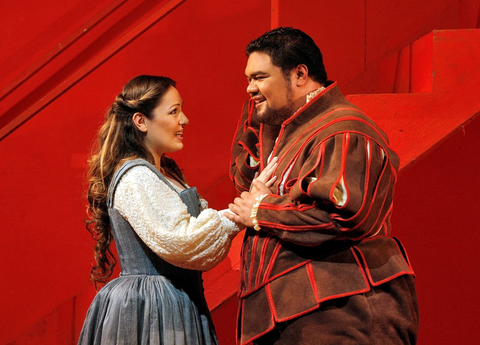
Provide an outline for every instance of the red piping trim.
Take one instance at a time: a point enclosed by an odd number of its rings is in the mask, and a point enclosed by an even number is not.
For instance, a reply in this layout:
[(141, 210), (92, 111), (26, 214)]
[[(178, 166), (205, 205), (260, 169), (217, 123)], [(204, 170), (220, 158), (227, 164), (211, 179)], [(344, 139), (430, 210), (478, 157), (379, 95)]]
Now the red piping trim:
[(300, 225), (296, 226), (292, 225), (283, 225), (275, 223), (269, 222), (264, 221), (262, 222), (259, 221), (258, 223), (266, 227), (293, 232), (298, 231), (318, 230), (325, 229), (334, 229), (335, 227), (333, 223), (325, 223), (318, 225)]
[(302, 211), (309, 210), (315, 208), (315, 204), (314, 203), (310, 204), (304, 204), (296, 205), (292, 203), (291, 203), (284, 205), (277, 205), (265, 203), (261, 203), (259, 207), (259, 208), (267, 210), (286, 211)]
[(240, 298), (244, 298), (254, 293), (258, 290), (262, 288), (274, 280), (298, 268), (303, 266), (312, 261), (310, 259), (289, 268), (290, 269), (285, 270), (278, 274), (269, 278), (268, 280), (264, 281), (261, 285), (257, 286), (253, 289), (252, 289), (247, 292), (240, 295)]
[(265, 271), (265, 273), (262, 281), (266, 281), (270, 275), (272, 270), (273, 270), (274, 264), (276, 261), (282, 245), (280, 240), (276, 245), (273, 252), (269, 262)]
[[(302, 187), (302, 183), (306, 176), (308, 176), (311, 172), (315, 170), (318, 165), (320, 164), (320, 169), (323, 169), (323, 160), (320, 159), (323, 157), (321, 153), (321, 149), (319, 149), (319, 153), (317, 154), (316, 161), (312, 169), (308, 171), (304, 171), (306, 172), (302, 175), (299, 175), (297, 182), (298, 183), (300, 183), (300, 187), (299, 189), (303, 195), (310, 197), (311, 197), (310, 192), (310, 188), (311, 186), (314, 182), (308, 184), (307, 189), (305, 192)], [(312, 152), (316, 151), (318, 147), (321, 147), (323, 143), (320, 143), (312, 148)], [(318, 175), (320, 175), (321, 171), (320, 170)]]
[(334, 88), (337, 84), (337, 82), (335, 81), (323, 90), (317, 94), (314, 98), (309, 101), (311, 102), (306, 103), (296, 112), (292, 115), (289, 119), (285, 120), (283, 124), (287, 125), (300, 115), (308, 106), (312, 104), (318, 99), (330, 90)]
[(319, 309), (320, 305), (317, 304), (317, 305), (309, 309), (303, 311), (297, 314), (281, 319), (277, 318), (276, 321), (279, 322), (283, 322), (291, 320), (299, 317), (309, 313), (317, 309)]
[[(405, 275), (414, 275), (413, 271), (403, 271), (399, 272), (392, 276), (390, 276), (376, 283), (373, 282), (373, 278), (371, 276), (370, 271), (368, 268), (367, 262), (364, 256), (362, 251), (358, 248), (358, 254), (361, 258), (363, 265), (360, 267), (364, 267), (363, 272), (364, 270), (367, 275), (368, 279), (368, 281), (371, 285), (375, 287), (392, 280), (400, 276)], [(402, 254), (402, 258), (409, 268), (410, 266), (405, 260)], [(403, 252), (398, 248), (398, 244), (397, 247), (399, 250), (401, 254)], [(386, 236), (381, 236), (384, 237), (388, 237)]]
[[(348, 231), (350, 232), (357, 229), (358, 228), (364, 223), (370, 214), (373, 207), (375, 203), (370, 203), (369, 208), (367, 212), (361, 221), (357, 223), (354, 227), (350, 228), (346, 229), (348, 230), (340, 229), (340, 230), (345, 232)], [(385, 175), (385, 173), (390, 164), (385, 164), (385, 165), (378, 179), (377, 187), (374, 192), (371, 198), (371, 200), (376, 200), (376, 196), (378, 193), (378, 186), (382, 181)], [(346, 219), (342, 218), (338, 215), (332, 215), (332, 219), (333, 219), (346, 222), (350, 221), (354, 219), (356, 215)], [(384, 197), (382, 203), (382, 205), (384, 205), (389, 193), (387, 192)], [(374, 224), (378, 224), (378, 216), (377, 219)], [(370, 229), (368, 232), (372, 231)]]
[(265, 287), (267, 298), (270, 308), (272, 316), (273, 316), (273, 320), (277, 320), (277, 314), (271, 291), (270, 285), (268, 283)]
[(258, 266), (257, 275), (255, 281), (255, 286), (259, 285), (261, 282), (261, 275), (263, 267), (265, 261), (266, 253), (271, 236), (270, 235), (266, 237), (263, 242), (261, 252), (261, 257)]
[[(340, 217), (338, 214), (332, 215), (332, 219), (340, 220), (341, 221), (350, 222), (357, 217), (357, 215), (361, 213), (363, 211), (366, 204), (367, 198), (366, 196), (368, 191), (368, 186), (370, 178), (371, 161), (371, 157), (369, 158), (367, 162), (366, 169), (366, 175), (364, 181), (364, 188), (365, 194), (363, 198), (362, 203), (359, 209), (352, 217), (348, 218), (345, 219)], [(367, 136), (365, 143), (365, 148), (367, 148), (368, 147), (367, 142), (370, 140)], [(353, 228), (349, 228), (348, 230), (351, 230), (356, 229), (357, 226)], [(368, 216), (369, 212), (367, 211), (365, 218)], [(344, 229), (340, 229), (341, 231), (345, 231)], [(369, 206), (372, 207), (372, 205)]]
[(254, 238), (252, 245), (252, 247), (250, 253), (250, 259), (251, 259), (248, 276), (248, 280), (245, 282), (247, 283), (246, 285), (247, 289), (253, 286), (253, 273), (255, 265), (255, 257), (254, 253), (256, 252), (259, 236), (255, 235)]
[(316, 285), (315, 277), (311, 263), (312, 262), (310, 262), (306, 264), (306, 269), (310, 282), (312, 288), (317, 302), (319, 301), (318, 290), (317, 283)]

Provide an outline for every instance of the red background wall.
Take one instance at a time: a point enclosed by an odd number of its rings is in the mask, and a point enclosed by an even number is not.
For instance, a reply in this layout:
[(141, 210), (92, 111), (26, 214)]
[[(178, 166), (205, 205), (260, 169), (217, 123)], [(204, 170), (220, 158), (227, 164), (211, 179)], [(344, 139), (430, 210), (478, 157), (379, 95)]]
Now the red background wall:
[[(475, 328), (480, 318), (477, 291), (480, 256), (476, 247), (480, 237), (475, 216), (480, 190), (476, 152), (480, 145), (479, 102), (478, 30), (479, 24), (480, 3), (473, 0), (360, 0), (330, 2), (265, 0), (226, 1), (216, 0), (102, 0), (39, 1), (25, 0), (6, 3), (0, 14), (0, 184), (1, 245), (0, 344), (73, 344), (77, 338), (83, 319), (94, 292), (87, 277), (93, 260), (92, 242), (83, 226), (86, 160), (96, 132), (111, 101), (128, 79), (141, 73), (167, 75), (177, 80), (190, 124), (186, 130), (185, 149), (172, 155), (184, 169), (191, 185), (196, 185), (214, 208), (224, 208), (235, 194), (228, 178), (229, 150), (246, 89), (244, 47), (248, 42), (274, 26), (295, 26), (309, 33), (322, 49), (330, 79), (338, 80), (342, 91), (352, 99), (385, 128), (402, 160), (392, 230), (405, 243), (417, 274), (421, 319), (420, 344), (475, 344), (480, 338)], [(214, 316), (221, 344), (234, 344), (239, 237), (227, 260), (205, 275), (207, 297)], [(453, 33), (431, 31), (450, 28)]]

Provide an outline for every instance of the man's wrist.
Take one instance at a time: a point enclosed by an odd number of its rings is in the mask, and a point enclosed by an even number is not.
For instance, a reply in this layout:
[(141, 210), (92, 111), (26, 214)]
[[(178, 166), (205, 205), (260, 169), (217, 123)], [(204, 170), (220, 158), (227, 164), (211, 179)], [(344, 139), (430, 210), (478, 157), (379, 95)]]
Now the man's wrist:
[(261, 202), (268, 194), (262, 194), (255, 198), (255, 201), (257, 201), (253, 204), (250, 217), (252, 220), (253, 226), (254, 224), (253, 229), (257, 231), (261, 230), (260, 226), (258, 225), (257, 214), (259, 206)]

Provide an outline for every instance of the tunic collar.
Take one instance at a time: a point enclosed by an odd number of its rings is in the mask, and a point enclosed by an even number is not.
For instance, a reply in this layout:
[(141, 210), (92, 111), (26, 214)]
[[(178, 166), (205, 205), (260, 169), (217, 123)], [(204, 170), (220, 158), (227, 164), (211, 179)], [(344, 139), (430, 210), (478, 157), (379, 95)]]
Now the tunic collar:
[(322, 86), (316, 90), (313, 91), (309, 93), (306, 97), (306, 103), (310, 102), (311, 98), (312, 99), (322, 91), (326, 88), (323, 86)]

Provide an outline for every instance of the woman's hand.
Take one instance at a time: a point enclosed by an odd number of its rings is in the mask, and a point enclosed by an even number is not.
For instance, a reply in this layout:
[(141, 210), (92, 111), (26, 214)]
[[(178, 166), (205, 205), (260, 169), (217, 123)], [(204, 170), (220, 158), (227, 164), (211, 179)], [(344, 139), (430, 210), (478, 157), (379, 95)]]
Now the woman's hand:
[(252, 193), (256, 193), (259, 189), (255, 186), (255, 182), (259, 181), (260, 182), (265, 186), (267, 187), (271, 187), (273, 185), (277, 178), (277, 176), (272, 176), (277, 166), (278, 157), (274, 157), (267, 165), (260, 174), (256, 173), (253, 180), (252, 181), (249, 192)]

